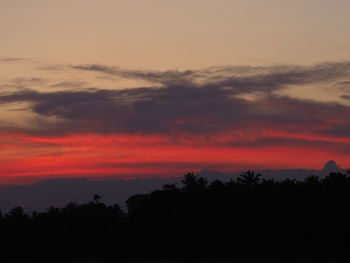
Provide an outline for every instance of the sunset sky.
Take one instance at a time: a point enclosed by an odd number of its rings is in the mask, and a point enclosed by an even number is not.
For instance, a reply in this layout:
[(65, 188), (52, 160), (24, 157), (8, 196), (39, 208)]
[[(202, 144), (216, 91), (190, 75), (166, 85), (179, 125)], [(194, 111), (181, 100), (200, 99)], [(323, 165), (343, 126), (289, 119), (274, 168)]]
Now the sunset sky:
[(197, 171), (205, 168), (223, 171), (236, 171), (246, 169), (320, 168), (327, 160), (334, 159), (345, 168), (350, 166), (350, 0), (124, 0), (0, 0), (0, 183), (24, 183), (39, 179), (63, 177), (116, 178), (137, 178), (181, 176), (185, 171)]

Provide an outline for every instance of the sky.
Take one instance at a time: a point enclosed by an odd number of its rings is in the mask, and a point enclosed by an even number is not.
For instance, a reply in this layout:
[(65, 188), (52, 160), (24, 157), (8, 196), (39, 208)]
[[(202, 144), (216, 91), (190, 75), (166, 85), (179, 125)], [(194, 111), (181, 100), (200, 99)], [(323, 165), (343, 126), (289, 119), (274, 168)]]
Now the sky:
[(193, 0), (189, 1), (175, 0), (120, 1), (116, 0), (0, 0), (0, 183), (26, 183), (41, 179), (83, 177), (98, 179), (107, 178), (139, 178), (179, 176), (188, 171), (197, 171), (205, 168), (223, 171), (235, 171), (247, 169), (264, 169), (321, 168), (327, 160), (334, 159), (345, 168), (350, 167), (350, 6), (348, 0)]

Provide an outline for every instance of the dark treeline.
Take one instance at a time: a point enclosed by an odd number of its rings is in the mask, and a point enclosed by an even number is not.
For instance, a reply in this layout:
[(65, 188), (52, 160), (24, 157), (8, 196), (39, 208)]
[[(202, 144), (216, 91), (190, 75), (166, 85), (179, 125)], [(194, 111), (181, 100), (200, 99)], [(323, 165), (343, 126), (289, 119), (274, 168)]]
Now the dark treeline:
[(210, 182), (192, 173), (185, 174), (179, 185), (173, 184), (164, 185), (162, 189), (146, 194), (132, 196), (127, 200), (125, 209), (118, 205), (109, 206), (104, 204), (100, 196), (95, 195), (90, 203), (84, 204), (69, 203), (63, 208), (50, 207), (47, 211), (27, 213), (22, 207), (16, 207), (7, 213), (0, 215), (0, 237), (1, 243), (0, 260), (22, 260), (55, 259), (59, 260), (90, 259), (140, 260), (149, 259), (211, 259), (274, 258), (291, 259), (306, 258), (319, 259), (350, 258), (350, 172), (343, 173), (333, 173), (321, 179), (315, 176), (309, 176), (303, 181), (288, 180), (278, 181), (262, 179), (260, 174), (248, 171), (235, 180), (224, 182), (218, 180)]

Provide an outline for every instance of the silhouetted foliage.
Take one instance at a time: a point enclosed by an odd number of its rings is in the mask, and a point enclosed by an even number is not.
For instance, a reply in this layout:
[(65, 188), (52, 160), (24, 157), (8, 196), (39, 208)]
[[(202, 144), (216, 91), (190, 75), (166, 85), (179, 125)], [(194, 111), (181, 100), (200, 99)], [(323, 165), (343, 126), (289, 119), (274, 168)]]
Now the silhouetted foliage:
[(188, 173), (184, 175), (184, 177), (181, 181), (181, 182), (183, 185), (183, 191), (187, 193), (194, 193), (199, 192), (205, 190), (208, 183), (205, 179), (196, 175), (192, 172), (188, 172)]
[(150, 193), (131, 196), (126, 202), (127, 212), (119, 205), (105, 205), (98, 194), (93, 195), (92, 201), (85, 204), (69, 203), (62, 208), (52, 207), (43, 212), (27, 213), (23, 207), (16, 207), (5, 214), (0, 213), (0, 227), (2, 252), (0, 256), (2, 260), (14, 259), (18, 260), (29, 259), (71, 260), (100, 259), (136, 260), (159, 259), (199, 259), (274, 258), (337, 258), (349, 258), (350, 236), (350, 216), (348, 212), (350, 201), (350, 172), (342, 173), (333, 173), (323, 178), (311, 175), (303, 181), (287, 179), (280, 181), (264, 178), (251, 170), (241, 174), (239, 178), (224, 182), (217, 180), (210, 182), (192, 172), (187, 173), (181, 180), (182, 185), (168, 184)]
[(249, 185), (254, 185), (259, 184), (260, 180), (261, 174), (255, 174), (255, 172), (253, 171), (248, 170), (247, 172), (242, 173), (238, 179), (237, 178), (237, 182), (242, 184)]
[(96, 193), (93, 197), (93, 201), (96, 203), (99, 203), (101, 199), (101, 198), (102, 197), (97, 194)]

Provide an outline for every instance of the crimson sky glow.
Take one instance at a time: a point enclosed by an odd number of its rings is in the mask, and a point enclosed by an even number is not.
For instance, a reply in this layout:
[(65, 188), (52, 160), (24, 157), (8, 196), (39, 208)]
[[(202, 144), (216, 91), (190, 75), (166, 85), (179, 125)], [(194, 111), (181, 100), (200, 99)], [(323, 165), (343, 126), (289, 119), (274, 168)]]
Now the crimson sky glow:
[(279, 1), (212, 0), (184, 1), (159, 0), (149, 1), (121, 1), (107, 0), (37, 1), (3, 0), (0, 4), (0, 121), (0, 184), (32, 182), (41, 179), (62, 177), (117, 178), (139, 178), (181, 176), (184, 172), (208, 169), (227, 171), (269, 168), (274, 169), (307, 168), (320, 169), (327, 160), (334, 159), (345, 168), (350, 166), (350, 73), (349, 0)]

